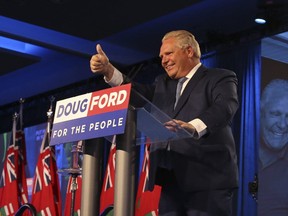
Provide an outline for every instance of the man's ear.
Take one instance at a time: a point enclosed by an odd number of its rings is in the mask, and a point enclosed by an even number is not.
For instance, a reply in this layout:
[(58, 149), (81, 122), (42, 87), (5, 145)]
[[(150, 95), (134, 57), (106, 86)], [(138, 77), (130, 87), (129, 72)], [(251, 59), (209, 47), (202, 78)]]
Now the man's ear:
[(194, 54), (194, 49), (190, 46), (187, 47), (188, 57), (191, 58), (192, 58)]

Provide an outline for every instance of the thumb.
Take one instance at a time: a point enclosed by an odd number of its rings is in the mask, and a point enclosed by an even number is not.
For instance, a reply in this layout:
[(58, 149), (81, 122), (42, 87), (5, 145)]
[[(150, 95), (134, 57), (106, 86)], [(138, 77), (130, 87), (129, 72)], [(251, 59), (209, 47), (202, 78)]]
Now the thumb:
[(100, 44), (97, 44), (96, 48), (98, 55), (99, 53), (101, 57), (101, 61), (104, 61), (102, 62), (106, 64), (110, 61), (109, 60), (107, 56), (103, 50), (102, 49)]

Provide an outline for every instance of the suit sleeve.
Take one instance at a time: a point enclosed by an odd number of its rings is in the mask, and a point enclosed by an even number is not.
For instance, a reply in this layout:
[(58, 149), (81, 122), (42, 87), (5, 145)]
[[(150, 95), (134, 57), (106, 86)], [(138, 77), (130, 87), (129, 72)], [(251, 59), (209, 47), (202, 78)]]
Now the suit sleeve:
[(204, 111), (199, 117), (207, 126), (208, 133), (213, 133), (222, 128), (228, 125), (231, 125), (234, 116), (239, 106), (238, 101), (237, 87), (238, 83), (236, 75), (234, 72), (226, 70), (222, 70), (218, 71), (212, 71), (211, 79), (207, 88), (209, 92), (206, 94), (211, 96), (208, 98), (210, 105), (207, 110)]

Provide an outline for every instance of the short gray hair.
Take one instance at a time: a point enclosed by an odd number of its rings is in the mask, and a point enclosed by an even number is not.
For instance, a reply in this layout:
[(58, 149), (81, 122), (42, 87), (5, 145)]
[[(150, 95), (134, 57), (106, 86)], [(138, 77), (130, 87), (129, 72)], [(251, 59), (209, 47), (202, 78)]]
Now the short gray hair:
[(170, 38), (175, 38), (177, 41), (180, 48), (185, 48), (189, 46), (191, 46), (193, 49), (195, 53), (195, 57), (200, 58), (201, 58), (201, 51), (198, 43), (193, 34), (185, 30), (177, 30), (173, 31), (166, 33), (162, 39), (162, 42), (167, 39)]
[(286, 91), (287, 93), (287, 98), (288, 96), (288, 80), (284, 79), (275, 79), (266, 85), (262, 93), (261, 100), (261, 110), (263, 109), (271, 97), (274, 97), (274, 94), (277, 94), (282, 93)]

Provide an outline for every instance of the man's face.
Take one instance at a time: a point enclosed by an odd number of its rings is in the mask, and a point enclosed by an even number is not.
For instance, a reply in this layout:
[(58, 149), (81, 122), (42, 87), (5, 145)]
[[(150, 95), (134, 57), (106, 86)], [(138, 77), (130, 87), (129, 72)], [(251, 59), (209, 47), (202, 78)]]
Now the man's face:
[(191, 64), (191, 58), (189, 58), (193, 55), (193, 51), (191, 47), (185, 48), (186, 49), (181, 49), (177, 44), (175, 39), (174, 38), (171, 38), (164, 40), (160, 49), (160, 53), (159, 55), (162, 60), (161, 63), (163, 67), (167, 73), (170, 78), (174, 79), (178, 79), (185, 76), (191, 70), (191, 66), (188, 64)]
[(265, 107), (261, 115), (261, 122), (262, 134), (264, 141), (268, 148), (275, 150), (281, 150), (288, 142), (288, 97), (287, 93), (279, 93), (282, 95), (276, 95), (270, 98)]

